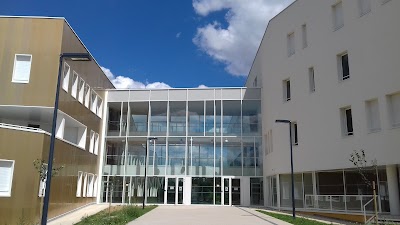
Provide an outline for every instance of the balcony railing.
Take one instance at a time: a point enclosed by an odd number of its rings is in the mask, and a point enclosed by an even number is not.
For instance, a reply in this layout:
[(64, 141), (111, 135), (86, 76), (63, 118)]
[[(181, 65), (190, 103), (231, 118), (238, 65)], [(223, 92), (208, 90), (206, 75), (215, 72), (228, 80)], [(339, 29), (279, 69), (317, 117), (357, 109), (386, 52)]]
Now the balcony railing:
[[(307, 195), (306, 193), (304, 205), (306, 209), (320, 210), (322, 211), (326, 210), (327, 211), (342, 211), (349, 212), (347, 211), (356, 212), (373, 212), (373, 205), (368, 205), (364, 207), (365, 203), (369, 202), (374, 195)], [(381, 211), (380, 205), (378, 203), (379, 211)], [(377, 198), (379, 199), (379, 195)]]

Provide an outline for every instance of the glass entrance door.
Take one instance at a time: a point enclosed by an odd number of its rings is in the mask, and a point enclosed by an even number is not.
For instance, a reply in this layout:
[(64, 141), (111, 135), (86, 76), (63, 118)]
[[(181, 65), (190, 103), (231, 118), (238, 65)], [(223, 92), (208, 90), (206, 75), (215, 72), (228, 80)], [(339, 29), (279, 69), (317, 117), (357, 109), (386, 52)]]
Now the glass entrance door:
[(231, 187), (230, 182), (231, 184), (230, 180), (232, 179), (228, 178), (223, 178), (223, 185), (224, 183), (223, 189), (223, 193), (224, 199), (223, 204), (226, 205), (231, 205), (230, 198), (231, 200), (230, 195), (231, 197), (230, 193)]
[(167, 178), (167, 204), (175, 204), (175, 200), (176, 186), (176, 178)]
[(232, 200), (231, 201), (232, 205), (240, 205), (240, 179), (236, 178), (232, 178), (231, 196)]
[(166, 203), (169, 204), (183, 204), (184, 200), (184, 178), (182, 177), (168, 177), (167, 180), (167, 198)]

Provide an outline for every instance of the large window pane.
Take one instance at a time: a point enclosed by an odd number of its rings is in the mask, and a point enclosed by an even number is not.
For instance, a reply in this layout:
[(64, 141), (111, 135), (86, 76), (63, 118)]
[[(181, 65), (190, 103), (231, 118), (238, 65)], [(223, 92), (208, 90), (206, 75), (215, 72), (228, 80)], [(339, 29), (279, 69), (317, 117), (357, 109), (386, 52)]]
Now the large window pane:
[[(210, 136), (214, 135), (214, 101), (206, 101), (206, 107), (205, 124), (205, 132), (206, 136)], [(219, 114), (217, 115), (220, 115), (220, 105), (219, 107)], [(220, 123), (219, 122), (219, 126), (216, 127), (220, 127)], [(218, 131), (219, 133), (219, 128)], [(219, 103), (220, 104), (220, 100)]]
[(215, 101), (215, 135), (220, 136), (222, 131), (222, 122), (221, 124), (222, 118), (222, 101)]
[(129, 138), (128, 141), (127, 162), (126, 170), (126, 174), (131, 175), (144, 175), (145, 158), (146, 148), (146, 142), (147, 142), (146, 138)]
[(103, 174), (106, 175), (122, 175), (123, 173), (123, 169), (125, 162), (125, 147), (126, 143), (122, 141), (126, 140), (124, 139), (120, 139), (116, 140), (107, 140), (106, 145), (106, 154), (104, 167)]
[(171, 102), (169, 103), (170, 113), (169, 130), (169, 134), (172, 136), (178, 136), (185, 135), (186, 133), (186, 102)]
[(109, 103), (108, 110), (108, 123), (107, 136), (120, 136), (121, 123), (121, 103)]
[(148, 115), (149, 103), (147, 102), (133, 102), (135, 103), (130, 103), (130, 111), (131, 115), (130, 116), (129, 135), (132, 136), (147, 136), (148, 124)]
[(254, 176), (255, 174), (255, 166), (256, 162), (255, 153), (256, 149), (255, 148), (255, 139), (253, 138), (244, 138), (243, 141), (243, 175), (246, 176)]
[(165, 174), (166, 154), (166, 145), (165, 138), (158, 138), (155, 140), (150, 140), (149, 143), (149, 148), (148, 152), (149, 156), (148, 167), (149, 175), (163, 175)]
[(223, 143), (223, 175), (232, 175), (241, 176), (242, 174), (242, 155), (240, 139), (236, 138), (224, 138)]
[(243, 130), (243, 136), (255, 135), (259, 135), (261, 131), (261, 118), (260, 120), (261, 112), (261, 102), (258, 100), (243, 100), (243, 106), (242, 104), (243, 113), (242, 111)]
[(197, 177), (193, 177), (192, 180), (192, 184), (191, 203), (194, 204), (213, 204), (214, 200), (214, 178)]
[(200, 101), (196, 102), (189, 102), (188, 104), (188, 108), (189, 112), (188, 113), (189, 127), (188, 129), (189, 135), (199, 135), (203, 136), (204, 134), (204, 103), (203, 101)]
[(152, 102), (150, 103), (151, 111), (151, 117), (150, 121), (151, 121), (150, 127), (150, 131), (151, 135), (166, 135), (167, 127), (167, 102)]
[(147, 181), (146, 196), (147, 194), (147, 203), (152, 204), (163, 204), (164, 202), (164, 194), (165, 178), (163, 177), (149, 177)]
[(184, 137), (180, 137), (182, 138), (169, 138), (168, 143), (168, 160), (167, 175), (184, 175), (185, 173), (185, 160), (186, 138)]
[(192, 137), (189, 141), (189, 149), (190, 154), (188, 157), (188, 162), (190, 166), (190, 172), (189, 170), (190, 175), (213, 175), (214, 169), (214, 138), (200, 138)]
[(223, 101), (223, 134), (224, 136), (231, 135), (240, 135), (241, 133), (241, 101)]

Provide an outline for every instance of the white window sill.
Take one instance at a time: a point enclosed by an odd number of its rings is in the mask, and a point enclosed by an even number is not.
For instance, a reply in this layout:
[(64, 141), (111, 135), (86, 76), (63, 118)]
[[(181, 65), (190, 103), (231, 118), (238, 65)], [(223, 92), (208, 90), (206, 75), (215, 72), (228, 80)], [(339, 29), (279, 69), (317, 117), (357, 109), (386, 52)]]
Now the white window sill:
[(11, 192), (0, 192), (0, 197), (11, 197)]
[(16, 83), (27, 84), (30, 82), (28, 81), (30, 80), (26, 81), (12, 80), (12, 83)]

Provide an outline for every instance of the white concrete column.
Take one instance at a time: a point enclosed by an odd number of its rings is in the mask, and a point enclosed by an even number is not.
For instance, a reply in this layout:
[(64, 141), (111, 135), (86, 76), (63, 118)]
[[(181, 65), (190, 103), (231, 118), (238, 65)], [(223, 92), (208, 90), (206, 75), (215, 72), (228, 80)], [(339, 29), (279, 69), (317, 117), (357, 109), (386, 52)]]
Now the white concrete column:
[(240, 186), (241, 204), (243, 206), (250, 206), (250, 177), (242, 177), (241, 180)]
[(389, 198), (390, 212), (391, 215), (400, 215), (400, 210), (399, 191), (399, 186), (398, 181), (397, 170), (396, 165), (387, 165), (386, 168), (387, 177), (388, 185)]

